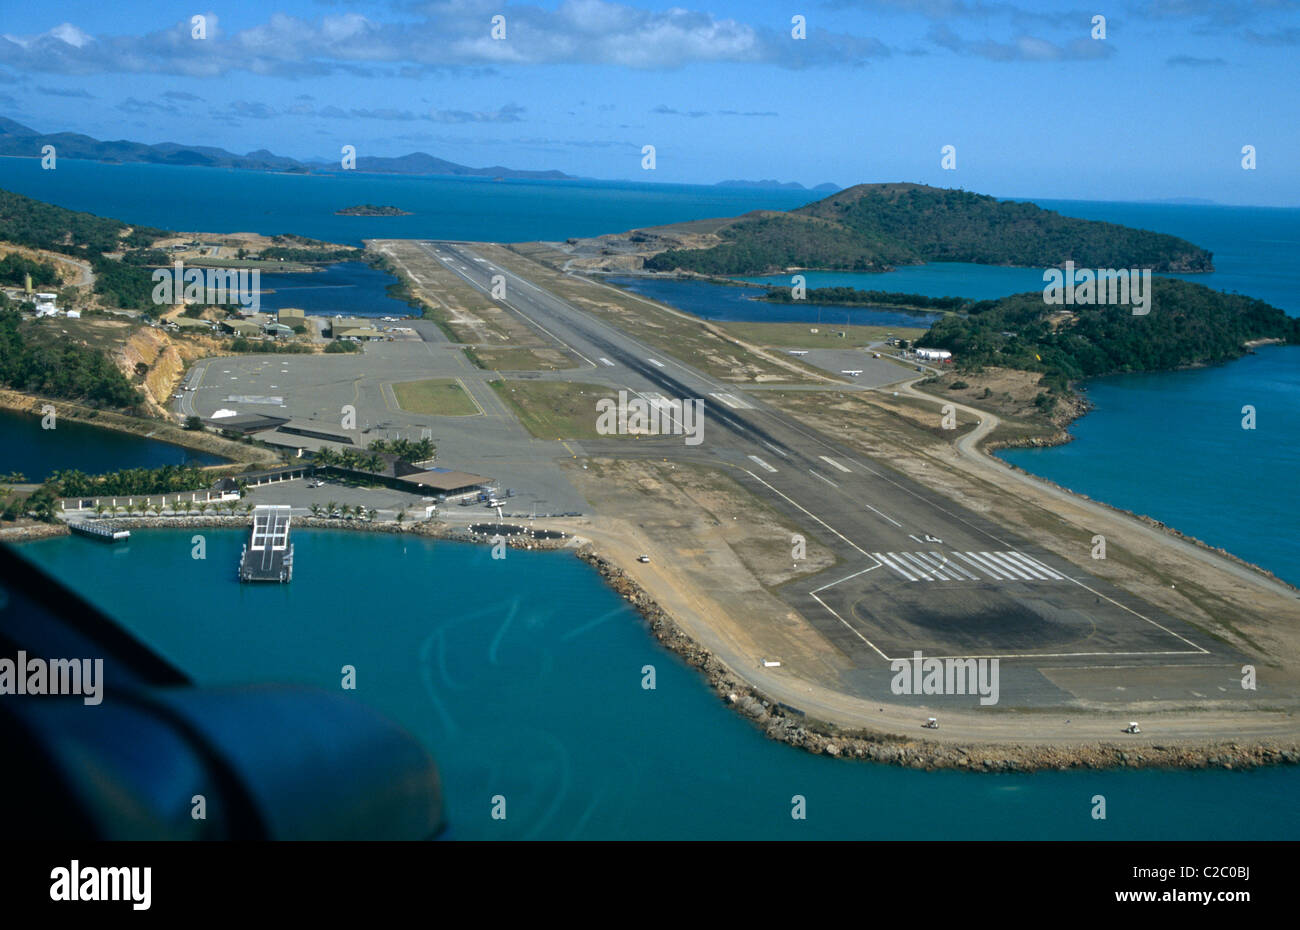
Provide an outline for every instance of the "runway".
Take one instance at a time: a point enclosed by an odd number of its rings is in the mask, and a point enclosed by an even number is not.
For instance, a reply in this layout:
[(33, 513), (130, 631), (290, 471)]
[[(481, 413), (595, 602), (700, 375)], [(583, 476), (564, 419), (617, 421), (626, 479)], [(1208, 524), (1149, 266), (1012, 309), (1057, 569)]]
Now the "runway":
[(1174, 664), (1221, 668), (1244, 658), (1186, 623), (1048, 553), (990, 517), (974, 513), (879, 462), (867, 458), (806, 427), (762, 401), (762, 392), (747, 392), (683, 365), (458, 243), (425, 242), (425, 251), (479, 290), (490, 293), (494, 276), (506, 284), (502, 303), (591, 366), (568, 376), (706, 404), (703, 443), (691, 447), (674, 436), (630, 444), (616, 440), (577, 443), (581, 452), (592, 455), (669, 457), (725, 467), (757, 496), (773, 504), (835, 553), (840, 563), (822, 574), (784, 585), (777, 593), (868, 675), (845, 678), (849, 690), (877, 694), (881, 666), (921, 649), (926, 656), (998, 658), (1030, 671), (1039, 665), (1094, 667)]

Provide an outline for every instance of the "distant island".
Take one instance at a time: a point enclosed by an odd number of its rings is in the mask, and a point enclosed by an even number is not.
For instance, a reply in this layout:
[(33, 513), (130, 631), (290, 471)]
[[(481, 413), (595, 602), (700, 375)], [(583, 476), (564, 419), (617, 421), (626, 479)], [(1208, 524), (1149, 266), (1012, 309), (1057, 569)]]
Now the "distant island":
[(730, 220), (714, 221), (706, 247), (669, 248), (644, 260), (646, 271), (681, 271), (718, 275), (767, 274), (795, 270), (886, 271), (898, 266), (939, 261), (1034, 267), (1057, 266), (1069, 260), (1084, 268), (1145, 268), (1158, 273), (1188, 273), (1213, 271), (1212, 253), (1178, 237), (1109, 223), (1071, 218), (1026, 202), (1005, 201), (971, 192), (906, 183), (858, 185), (792, 211), (756, 211)]
[(409, 216), (414, 214), (394, 206), (382, 206), (366, 204), (346, 207), (337, 211), (334, 215), (349, 216)]
[(834, 193), (841, 189), (838, 185), (827, 182), (808, 188), (797, 182), (780, 182), (772, 179), (756, 180), (726, 180), (718, 182), (713, 186), (759, 189), (810, 190), (814, 192)]
[[(8, 118), (0, 117), (0, 156), (40, 157), (43, 145), (54, 145), (59, 157), (98, 161), (112, 164), (139, 163), (228, 168), (289, 173), (334, 172), (343, 170), (338, 162), (296, 160), (262, 149), (241, 156), (220, 148), (169, 143), (147, 144), (124, 140), (102, 141), (83, 134), (67, 132), (44, 134)], [(557, 170), (521, 170), (497, 166), (478, 168), (462, 165), (421, 152), (396, 157), (357, 156), (355, 170), (370, 173), (415, 174), (569, 180), (574, 177)]]

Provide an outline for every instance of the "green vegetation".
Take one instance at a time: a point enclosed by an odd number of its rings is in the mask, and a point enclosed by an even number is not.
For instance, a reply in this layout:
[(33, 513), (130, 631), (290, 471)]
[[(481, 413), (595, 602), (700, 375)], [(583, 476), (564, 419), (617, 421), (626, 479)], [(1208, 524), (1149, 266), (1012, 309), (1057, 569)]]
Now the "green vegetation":
[(468, 416), (481, 413), (477, 405), (456, 379), (437, 378), (414, 381), (394, 383), (392, 389), (400, 407), (407, 412), (438, 416)]
[(18, 286), (24, 286), (26, 274), (30, 274), (33, 287), (38, 288), (56, 286), (60, 283), (56, 268), (50, 263), (24, 258), (16, 254), (10, 254), (0, 260), (0, 283)]
[(391, 440), (377, 439), (368, 444), (367, 449), (372, 452), (393, 454), (405, 461), (413, 463), (425, 462), (434, 459), (436, 452), (436, 447), (432, 439), (411, 440), (398, 438)]
[(339, 339), (330, 342), (324, 347), (324, 352), (334, 354), (341, 353), (360, 352), (361, 348), (360, 344), (346, 340)]
[(617, 393), (613, 389), (597, 384), (533, 381), (492, 381), (488, 383), (512, 410), (526, 429), (538, 439), (588, 439), (607, 438), (596, 433), (598, 414), (595, 403), (602, 398), (617, 398)]
[(109, 305), (120, 308), (151, 308), (154, 285), (150, 270), (99, 256), (90, 259), (95, 275), (94, 291)]
[(646, 260), (646, 269), (661, 271), (683, 270), (724, 275), (772, 273), (792, 268), (868, 271), (924, 262), (961, 262), (1029, 266), (1053, 266), (1072, 260), (1082, 267), (1143, 267), (1158, 272), (1212, 271), (1211, 253), (1177, 237), (1107, 223), (1069, 218), (1029, 203), (1011, 202), (963, 191), (908, 184), (858, 185), (791, 212), (750, 214), (718, 230), (724, 242), (708, 249), (670, 250)]
[[(92, 214), (69, 210), (0, 189), (0, 226), (7, 241), (33, 248), (62, 253), (89, 260), (98, 257), (105, 252), (114, 252), (123, 247), (142, 247), (166, 235), (166, 231), (148, 227), (130, 227), (121, 221), (99, 217)], [(130, 234), (123, 235), (130, 228)]]
[(89, 475), (77, 470), (55, 471), (45, 483), (56, 496), (68, 497), (123, 496), (158, 494), (204, 489), (211, 484), (211, 478), (195, 465), (167, 465), (156, 468), (128, 468), (100, 475)]
[[(393, 262), (386, 256), (381, 255), (370, 262), (371, 267), (389, 274), (396, 278), (395, 282), (386, 286), (386, 295), (391, 298), (405, 303), (416, 311), (416, 315), (423, 317), (427, 316), (438, 321), (438, 316), (429, 312), (430, 308), (426, 307), (415, 295), (411, 289), (408, 282)], [(452, 341), (459, 341), (459, 337), (455, 336), (449, 329), (440, 323), (440, 326)]]
[[(925, 332), (925, 327), (892, 327), (869, 325), (848, 325), (831, 323), (814, 327), (805, 323), (756, 323), (727, 321), (714, 324), (726, 333), (751, 345), (810, 349), (817, 348), (844, 348), (846, 344), (857, 346), (882, 341), (889, 337), (917, 338)], [(838, 332), (846, 332), (845, 338), (837, 336)], [(819, 331), (812, 334), (813, 328)]]
[(146, 248), (127, 250), (122, 255), (121, 261), (126, 264), (141, 266), (160, 267), (172, 264), (173, 259), (169, 254), (160, 249)]
[[(1196, 364), (1223, 362), (1243, 355), (1245, 342), (1266, 337), (1300, 343), (1300, 321), (1259, 300), (1235, 294), (1227, 294), (1183, 280), (1153, 277), (1150, 313), (1135, 316), (1130, 305), (1076, 305), (1072, 307), (1045, 304), (1041, 291), (1015, 295), (992, 302), (987, 309), (965, 316), (949, 315), (935, 323), (919, 345), (952, 350), (960, 370), (976, 370), (986, 365), (1044, 372), (1043, 384), (1052, 392), (1063, 393), (1071, 380), (1117, 372), (1169, 370)], [(1049, 412), (1056, 399), (1043, 395), (1035, 403)]]
[(75, 399), (117, 407), (132, 407), (140, 402), (140, 395), (105, 352), (66, 341), (41, 341), (30, 336), (38, 324), (24, 324), (16, 310), (0, 310), (0, 383), (17, 390), (61, 398)]
[(876, 306), (933, 311), (965, 311), (977, 304), (993, 302), (956, 297), (928, 297), (924, 295), (876, 290), (861, 290), (849, 287), (828, 287), (808, 289), (803, 299), (797, 301), (793, 296), (789, 287), (769, 287), (763, 300), (784, 303), (833, 304), (847, 306)]
[(359, 258), (361, 250), (353, 248), (269, 246), (261, 251), (260, 256), (263, 260), (276, 260), (325, 263), (345, 261), (354, 261)]
[[(327, 447), (323, 447), (313, 454), (313, 461), (320, 467), (336, 467), (348, 470), (365, 471), (373, 473), (380, 473), (386, 469), (387, 463), (376, 450), (365, 451), (347, 448), (335, 451)], [(334, 509), (332, 504), (330, 510)]]
[(242, 336), (234, 339), (230, 345), (231, 351), (239, 353), (301, 354), (307, 354), (312, 352), (312, 347), (299, 343), (283, 343), (266, 340), (250, 340)]

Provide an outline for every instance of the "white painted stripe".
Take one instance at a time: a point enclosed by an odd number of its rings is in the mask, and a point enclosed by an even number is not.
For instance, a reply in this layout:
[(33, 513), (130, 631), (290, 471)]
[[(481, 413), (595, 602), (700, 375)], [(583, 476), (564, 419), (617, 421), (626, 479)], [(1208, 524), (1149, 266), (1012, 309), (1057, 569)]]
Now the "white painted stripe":
[(962, 558), (974, 565), (995, 579), (1000, 580), (1014, 580), (1012, 576), (993, 567), (974, 552), (968, 552), (963, 554), (959, 553)]
[(609, 367), (615, 367), (615, 363), (604, 357), (600, 357), (599, 360), (601, 362), (605, 365)]
[(773, 451), (785, 458), (789, 458), (787, 453), (778, 447), (767, 441), (763, 440), (762, 443)]
[(902, 524), (870, 505), (864, 504), (864, 506), (895, 526), (901, 528)]
[(1032, 576), (1023, 570), (1001, 558), (996, 553), (982, 552), (979, 555), (1006, 571), (1012, 573), (1016, 577), (1022, 580), (1029, 580)]
[(1046, 573), (1055, 580), (1064, 580), (1065, 576), (1062, 575), (1041, 562), (1019, 552), (1014, 552), (1009, 554), (1028, 565), (1033, 566)]
[(748, 457), (757, 464), (768, 472), (775, 473), (777, 470), (759, 457), (751, 454)]
[(996, 554), (1008, 564), (1016, 567), (1030, 574), (1035, 578), (1042, 580), (1051, 580), (1051, 576), (1037, 567), (1033, 567), (1024, 564), (1015, 558), (1016, 554), (1013, 550)]
[(833, 487), (840, 487), (836, 483), (811, 469), (809, 469), (810, 474), (811, 474)]
[(956, 562), (948, 558), (939, 552), (931, 551), (930, 555), (940, 559), (950, 572), (955, 570), (961, 573), (968, 579), (974, 581), (980, 581), (981, 579), (967, 570)]
[(819, 458), (840, 471), (844, 473), (851, 473), (850, 469), (847, 468), (832, 458), (824, 455), (823, 456), (819, 456)]
[(657, 360), (652, 358), (648, 358), (647, 361), (656, 366), (662, 368), (664, 367), (663, 363)]
[(900, 560), (919, 573), (928, 581), (933, 580), (929, 567), (914, 557), (910, 553), (904, 552), (899, 552), (895, 556)]
[(900, 566), (895, 564), (888, 556), (893, 554), (888, 554), (876, 552), (871, 554), (885, 565), (904, 577), (909, 581), (914, 582), (919, 580), (909, 572)]
[(740, 404), (734, 396), (729, 394), (717, 392), (710, 392), (710, 396), (714, 398), (732, 409), (743, 409), (745, 405)]
[(961, 581), (961, 577), (953, 571), (945, 566), (941, 560), (931, 558), (927, 553), (917, 552), (911, 554), (913, 558), (930, 568), (931, 572), (937, 576), (941, 580)]

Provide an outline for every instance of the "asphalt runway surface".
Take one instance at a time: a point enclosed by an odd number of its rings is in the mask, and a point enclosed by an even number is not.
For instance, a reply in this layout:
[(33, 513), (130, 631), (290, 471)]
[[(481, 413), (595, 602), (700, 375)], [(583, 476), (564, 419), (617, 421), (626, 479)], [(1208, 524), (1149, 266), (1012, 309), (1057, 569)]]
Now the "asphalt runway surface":
[(618, 440), (574, 443), (588, 454), (663, 457), (734, 465), (732, 474), (835, 552), (840, 563), (826, 572), (782, 586), (779, 594), (868, 675), (847, 676), (845, 686), (859, 693), (880, 693), (879, 671), (889, 660), (913, 656), (999, 658), (1040, 683), (1044, 702), (1059, 702), (1060, 690), (1033, 675), (1037, 666), (1123, 669), (1142, 666), (1203, 666), (1212, 679), (1245, 658), (1196, 628), (1038, 548), (1009, 528), (964, 508), (885, 465), (853, 452), (762, 402), (760, 392), (749, 393), (691, 369), (475, 253), (466, 243), (423, 243), (426, 252), (479, 289), (489, 293), (493, 275), (506, 276), (506, 304), (591, 366), (574, 380), (605, 381), (639, 391), (644, 396), (705, 401), (703, 442), (690, 447), (678, 436), (630, 445)]

